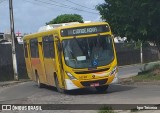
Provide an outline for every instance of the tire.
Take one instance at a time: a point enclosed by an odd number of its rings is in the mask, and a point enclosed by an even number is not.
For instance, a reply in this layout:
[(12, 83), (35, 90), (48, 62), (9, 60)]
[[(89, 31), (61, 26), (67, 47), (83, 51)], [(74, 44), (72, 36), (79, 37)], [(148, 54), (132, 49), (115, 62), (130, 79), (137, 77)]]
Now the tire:
[(102, 93), (107, 91), (107, 90), (109, 86), (110, 85), (105, 85), (103, 86), (99, 86), (95, 87), (97, 91)]
[(41, 83), (40, 82), (39, 76), (37, 75), (36, 74), (36, 79), (37, 85), (39, 88), (43, 88), (43, 84)]
[(59, 82), (57, 76), (55, 78), (55, 82), (57, 90), (59, 93), (65, 93), (65, 90), (61, 88), (60, 89)]

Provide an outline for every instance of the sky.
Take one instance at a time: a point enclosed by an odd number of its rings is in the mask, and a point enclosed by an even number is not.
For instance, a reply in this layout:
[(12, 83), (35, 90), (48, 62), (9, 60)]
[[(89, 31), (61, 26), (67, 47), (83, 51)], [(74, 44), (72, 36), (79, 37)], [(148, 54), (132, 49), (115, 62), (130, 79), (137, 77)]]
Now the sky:
[[(95, 6), (104, 2), (104, 0), (59, 0), (13, 0), (14, 16), (15, 32), (27, 33), (32, 33), (37, 32), (40, 27), (45, 25), (46, 22), (48, 22), (59, 15), (64, 14), (78, 14), (82, 16), (84, 21), (101, 21), (99, 13), (96, 9), (95, 11)], [(8, 32), (10, 31), (9, 8), (9, 0), (0, 0), (0, 32)], [(77, 4), (70, 3), (73, 2)]]

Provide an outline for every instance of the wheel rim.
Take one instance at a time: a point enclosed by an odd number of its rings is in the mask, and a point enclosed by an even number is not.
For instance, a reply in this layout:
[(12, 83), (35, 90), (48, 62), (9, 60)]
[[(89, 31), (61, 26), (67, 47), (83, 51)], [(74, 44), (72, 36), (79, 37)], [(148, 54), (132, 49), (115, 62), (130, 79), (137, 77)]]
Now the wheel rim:
[(57, 90), (60, 90), (58, 78), (56, 76), (56, 84)]
[(59, 82), (57, 76), (56, 78), (56, 87), (58, 91), (58, 92), (63, 93), (64, 93), (64, 90), (59, 87)]
[(39, 77), (37, 77), (37, 84), (39, 88), (40, 86), (40, 84)]

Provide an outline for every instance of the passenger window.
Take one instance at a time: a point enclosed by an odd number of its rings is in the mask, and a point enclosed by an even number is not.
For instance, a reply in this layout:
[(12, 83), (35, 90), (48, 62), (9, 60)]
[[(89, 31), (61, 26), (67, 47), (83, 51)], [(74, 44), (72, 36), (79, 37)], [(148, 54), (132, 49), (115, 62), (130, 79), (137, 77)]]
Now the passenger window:
[(47, 36), (43, 37), (43, 47), (44, 57), (47, 58), (54, 58), (55, 57), (54, 48), (54, 43), (53, 36), (51, 35), (49, 36)]
[(27, 46), (27, 42), (24, 42), (24, 50), (25, 58), (28, 58), (28, 51)]
[(31, 57), (34, 58), (39, 58), (39, 54), (38, 45), (38, 40), (36, 39), (32, 39), (31, 38), (30, 43)]

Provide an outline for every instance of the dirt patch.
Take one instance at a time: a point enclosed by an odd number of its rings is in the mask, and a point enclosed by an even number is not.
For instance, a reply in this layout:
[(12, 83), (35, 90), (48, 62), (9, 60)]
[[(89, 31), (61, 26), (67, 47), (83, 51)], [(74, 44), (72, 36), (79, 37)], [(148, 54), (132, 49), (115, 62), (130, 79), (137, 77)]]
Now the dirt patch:
[(160, 76), (160, 68), (156, 68), (158, 69), (153, 70), (153, 73), (152, 71), (153, 76)]
[(119, 84), (126, 85), (160, 85), (160, 80), (135, 80), (132, 78), (124, 78), (119, 80)]
[(157, 65), (154, 65), (151, 69), (143, 71), (137, 74), (139, 75), (135, 76), (134, 76), (130, 78), (125, 78), (120, 80), (120, 83), (123, 84), (129, 84), (127, 85), (132, 84), (149, 84), (156, 85), (160, 85), (160, 65), (159, 64), (155, 64)]

